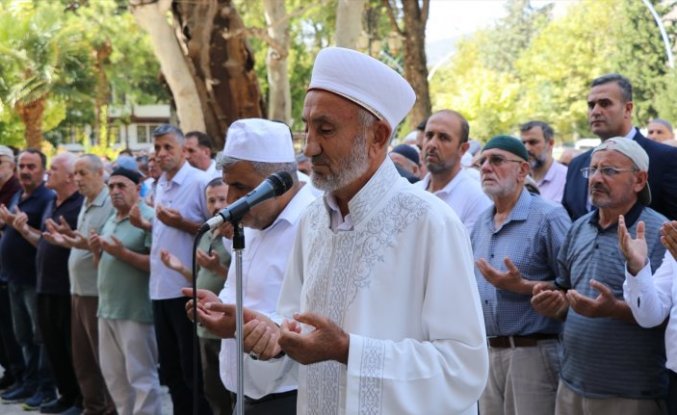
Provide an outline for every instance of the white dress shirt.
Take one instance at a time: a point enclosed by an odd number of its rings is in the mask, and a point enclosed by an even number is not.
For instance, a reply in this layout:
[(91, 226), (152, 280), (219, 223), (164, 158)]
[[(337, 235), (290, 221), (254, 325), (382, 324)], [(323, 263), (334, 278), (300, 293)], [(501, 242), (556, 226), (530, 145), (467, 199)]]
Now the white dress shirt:
[(626, 266), (626, 278), (623, 288), (625, 301), (630, 307), (635, 318), (640, 326), (647, 328), (659, 326), (669, 315), (669, 319), (665, 333), (665, 341), (667, 360), (666, 365), (668, 369), (677, 372), (677, 286), (674, 282), (677, 277), (677, 264), (670, 252), (666, 251), (662, 264), (652, 277), (649, 261), (635, 277), (629, 273)]
[[(304, 185), (270, 226), (262, 230), (244, 228), (245, 248), (243, 252), (243, 297), (244, 307), (270, 315), (276, 310), (280, 289), (302, 211), (316, 199), (309, 185)], [(269, 393), (280, 393), (297, 389), (297, 364), (290, 360), (284, 365), (271, 365), (265, 362), (253, 360), (245, 356), (245, 395), (254, 399), (259, 399)], [(237, 346), (234, 339), (223, 339), (219, 358), (221, 379), (226, 389), (235, 392), (237, 388)], [(224, 304), (235, 304), (236, 292), (236, 283), (235, 266), (230, 266), (226, 282), (219, 296)], [(271, 379), (279, 379), (279, 386), (273, 391), (266, 390), (260, 385), (267, 385)]]

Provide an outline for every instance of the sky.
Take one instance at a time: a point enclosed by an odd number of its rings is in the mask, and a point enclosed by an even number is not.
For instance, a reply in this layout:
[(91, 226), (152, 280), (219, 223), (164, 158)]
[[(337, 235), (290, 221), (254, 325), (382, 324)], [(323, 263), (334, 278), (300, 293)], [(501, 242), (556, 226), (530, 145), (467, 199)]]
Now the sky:
[[(428, 22), (426, 28), (426, 37), (429, 65), (434, 65), (439, 61), (453, 54), (453, 41), (464, 35), (469, 34), (479, 29), (490, 26), (506, 14), (505, 6), (506, 0), (431, 0)], [(554, 13), (555, 17), (564, 12), (569, 5), (578, 0), (532, 0), (532, 6), (539, 8), (550, 3), (555, 3)]]

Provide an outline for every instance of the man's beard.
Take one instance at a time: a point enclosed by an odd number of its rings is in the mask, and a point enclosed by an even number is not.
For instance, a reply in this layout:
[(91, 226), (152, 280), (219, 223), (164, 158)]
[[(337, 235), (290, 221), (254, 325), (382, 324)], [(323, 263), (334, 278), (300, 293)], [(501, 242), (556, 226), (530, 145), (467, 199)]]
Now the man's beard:
[(545, 157), (537, 157), (532, 154), (528, 154), (532, 157), (529, 158), (529, 162), (531, 169), (536, 170), (540, 169), (545, 163)]
[[(319, 189), (328, 192), (336, 191), (345, 187), (365, 174), (369, 167), (366, 135), (362, 132), (356, 139), (349, 155), (340, 161), (335, 172), (331, 171), (324, 175), (320, 175), (311, 170), (311, 177), (313, 185)], [(322, 163), (324, 156), (320, 155), (312, 158), (313, 163), (326, 164)]]

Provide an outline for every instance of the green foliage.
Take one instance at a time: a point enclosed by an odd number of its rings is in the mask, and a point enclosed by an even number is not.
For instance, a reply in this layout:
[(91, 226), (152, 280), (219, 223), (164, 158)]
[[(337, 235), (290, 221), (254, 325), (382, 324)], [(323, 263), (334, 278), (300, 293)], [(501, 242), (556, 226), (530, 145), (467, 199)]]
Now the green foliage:
[[(647, 8), (639, 0), (582, 0), (568, 7), (565, 14), (555, 19), (549, 19), (550, 8), (534, 11), (526, 0), (515, 0), (508, 3), (509, 13), (496, 27), (475, 33), (459, 42), (455, 56), (449, 64), (438, 71), (431, 83), (434, 109), (453, 108), (466, 115), (471, 123), (471, 136), (484, 140), (495, 134), (515, 132), (519, 124), (531, 119), (539, 119), (552, 123), (560, 140), (569, 141), (580, 136), (591, 136), (587, 123), (586, 98), (591, 80), (605, 73), (616, 72), (626, 75), (634, 84), (635, 121), (639, 126), (657, 114), (666, 117), (674, 113), (677, 75), (671, 73), (666, 75), (665, 54), (658, 29)], [(665, 14), (671, 5), (655, 4), (659, 14)]]

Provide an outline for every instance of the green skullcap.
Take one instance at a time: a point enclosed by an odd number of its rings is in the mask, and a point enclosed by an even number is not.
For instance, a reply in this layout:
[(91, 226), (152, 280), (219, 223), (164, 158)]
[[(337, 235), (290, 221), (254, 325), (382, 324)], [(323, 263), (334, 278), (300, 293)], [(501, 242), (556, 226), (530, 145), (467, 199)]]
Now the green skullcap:
[(499, 135), (490, 139), (488, 143), (483, 147), (482, 151), (493, 149), (500, 149), (512, 153), (528, 162), (528, 153), (525, 147), (522, 142), (518, 139), (514, 137), (506, 135)]

